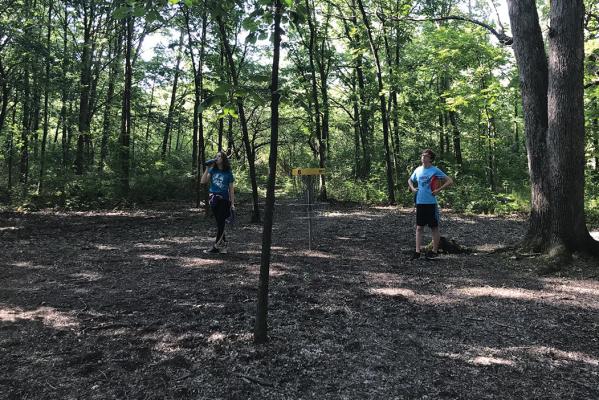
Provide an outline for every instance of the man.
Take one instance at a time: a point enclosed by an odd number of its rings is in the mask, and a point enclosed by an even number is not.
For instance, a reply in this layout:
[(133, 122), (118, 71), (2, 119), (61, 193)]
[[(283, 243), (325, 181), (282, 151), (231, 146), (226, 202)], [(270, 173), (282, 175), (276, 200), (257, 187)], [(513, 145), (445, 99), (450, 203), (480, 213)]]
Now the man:
[(432, 165), (435, 158), (435, 153), (430, 149), (425, 149), (421, 155), (421, 166), (415, 169), (408, 181), (408, 185), (411, 191), (416, 194), (415, 198), (417, 215), (416, 238), (416, 242), (415, 251), (411, 258), (413, 260), (420, 258), (421, 254), (420, 250), (424, 228), (427, 225), (431, 228), (433, 241), (433, 248), (432, 252), (427, 252), (426, 259), (437, 257), (440, 239), (439, 222), (439, 213), (436, 196), (439, 192), (453, 184), (453, 180), (438, 168)]

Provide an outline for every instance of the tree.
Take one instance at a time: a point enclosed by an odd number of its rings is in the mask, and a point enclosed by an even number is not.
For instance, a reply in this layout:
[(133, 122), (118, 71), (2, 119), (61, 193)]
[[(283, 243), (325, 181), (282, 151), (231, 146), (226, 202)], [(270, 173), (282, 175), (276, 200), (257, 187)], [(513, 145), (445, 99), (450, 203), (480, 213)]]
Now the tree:
[(277, 158), (278, 147), (280, 94), (279, 89), (279, 69), (281, 38), (282, 34), (281, 25), (281, 19), (283, 6), (280, 0), (273, 0), (273, 7), (273, 58), (270, 90), (271, 94), (271, 135), (269, 161), (269, 170), (263, 230), (260, 275), (257, 311), (254, 335), (254, 342), (263, 344), (267, 339), (268, 282), (271, 253), (272, 230), (275, 202), (275, 193)]
[(388, 200), (390, 204), (395, 204), (395, 196), (393, 178), (393, 169), (391, 159), (391, 151), (389, 141), (389, 116), (387, 108), (385, 92), (382, 75), (382, 67), (377, 46), (373, 34), (369, 19), (363, 4), (363, 0), (357, 0), (357, 1), (366, 30), (372, 53), (375, 60), (381, 115), (383, 130), (383, 140), (385, 152), (386, 174), (387, 180)]
[(526, 247), (547, 252), (551, 255), (566, 256), (575, 251), (584, 251), (599, 255), (599, 244), (592, 239), (586, 225), (584, 206), (584, 130), (583, 79), (584, 39), (583, 30), (584, 8), (582, 0), (574, 0), (566, 2), (553, 1), (550, 7), (550, 23), (548, 43), (549, 55), (545, 49), (535, 0), (508, 0), (508, 8), (514, 40), (513, 47), (518, 65), (521, 87), (532, 196), (528, 230), (524, 243)]
[[(250, 181), (252, 188), (252, 197), (253, 203), (252, 222), (259, 222), (261, 218), (260, 214), (257, 183), (256, 179), (255, 162), (255, 156), (252, 152), (248, 129), (243, 97), (238, 96), (236, 101), (239, 119), (242, 131), (242, 139), (245, 147), (250, 176)], [(215, 19), (218, 25), (222, 43), (229, 71), (230, 78), (235, 88), (239, 88), (239, 74), (233, 56), (233, 51), (228, 41), (225, 25), (222, 17), (219, 12), (216, 12)]]

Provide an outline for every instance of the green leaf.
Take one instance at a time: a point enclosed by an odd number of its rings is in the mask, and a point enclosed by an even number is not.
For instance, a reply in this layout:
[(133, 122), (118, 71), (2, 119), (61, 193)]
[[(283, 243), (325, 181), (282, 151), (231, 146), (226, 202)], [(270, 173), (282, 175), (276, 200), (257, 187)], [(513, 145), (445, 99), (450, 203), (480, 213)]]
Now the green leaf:
[(257, 38), (255, 32), (251, 32), (246, 38), (245, 41), (246, 43), (255, 44), (257, 40)]
[(139, 17), (143, 16), (146, 14), (146, 10), (141, 6), (135, 5), (137, 6), (134, 6), (132, 13), (134, 16)]
[(168, 3), (171, 5), (175, 5), (179, 3), (181, 1), (179, 0), (168, 0)]
[(115, 19), (122, 19), (128, 16), (130, 11), (130, 8), (127, 6), (120, 6), (112, 14)]
[(282, 2), (284, 6), (288, 7), (292, 7), (293, 3), (293, 0), (283, 0)]

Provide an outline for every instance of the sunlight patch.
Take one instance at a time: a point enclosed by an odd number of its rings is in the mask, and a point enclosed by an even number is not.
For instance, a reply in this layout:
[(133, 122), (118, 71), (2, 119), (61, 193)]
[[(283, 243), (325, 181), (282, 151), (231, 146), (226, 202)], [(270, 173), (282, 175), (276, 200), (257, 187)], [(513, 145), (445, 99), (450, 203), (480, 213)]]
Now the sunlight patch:
[(501, 358), (496, 357), (484, 356), (478, 356), (468, 361), (471, 363), (477, 365), (486, 365), (484, 366), (493, 365), (498, 365), (515, 366), (515, 363), (513, 361)]
[(400, 288), (380, 288), (376, 289), (370, 289), (370, 293), (388, 296), (402, 296), (410, 298), (414, 298), (418, 296), (414, 291), (410, 289)]
[(210, 335), (210, 337), (206, 340), (210, 343), (216, 343), (224, 341), (225, 337), (226, 338), (225, 334), (224, 334), (220, 332), (215, 332)]
[(92, 282), (93, 281), (97, 281), (101, 279), (102, 275), (96, 272), (89, 271), (85, 271), (85, 272), (70, 274), (71, 277), (80, 279)]
[(599, 359), (590, 356), (584, 353), (572, 351), (563, 351), (558, 349), (542, 346), (533, 346), (529, 348), (529, 352), (534, 355), (549, 357), (553, 359), (560, 359), (567, 362), (576, 362), (588, 364), (594, 366), (599, 366)]
[(10, 264), (8, 264), (16, 267), (29, 268), (33, 267), (33, 265), (31, 262), (27, 261), (28, 262), (15, 262)]
[(456, 293), (469, 297), (483, 297), (485, 296), (494, 297), (516, 299), (521, 299), (530, 300), (539, 299), (543, 297), (541, 292), (533, 291), (527, 289), (513, 288), (501, 288), (486, 286), (484, 287), (477, 287), (461, 288), (456, 290)]
[(109, 251), (120, 250), (120, 248), (119, 247), (104, 245), (97, 245), (95, 246), (97, 250), (104, 250)]
[(10, 226), (6, 227), (0, 227), (0, 232), (7, 231), (14, 231), (22, 229), (22, 227), (14, 226)]
[[(486, 286), (484, 287), (466, 287), (453, 290), (455, 296), (464, 298), (487, 297), (533, 301), (538, 301), (550, 304), (561, 304), (586, 308), (599, 309), (599, 299), (596, 297), (599, 292), (593, 287), (586, 287), (562, 285), (551, 287), (542, 290), (535, 290), (519, 288), (502, 288)], [(588, 295), (594, 296), (591, 299)]]
[(169, 246), (162, 244), (156, 244), (140, 243), (136, 243), (135, 245), (134, 243), (134, 248), (149, 249), (167, 249)]
[(5, 322), (16, 322), (19, 320), (40, 321), (45, 325), (57, 329), (75, 328), (79, 325), (76, 320), (66, 313), (58, 311), (51, 307), (42, 307), (31, 311), (25, 311), (18, 308), (0, 308), (0, 321)]
[(224, 262), (222, 260), (214, 259), (210, 259), (195, 257), (184, 257), (186, 258), (182, 258), (182, 263), (183, 267), (194, 268), (192, 267), (197, 267), (210, 266), (220, 264)]
[(171, 258), (171, 257), (159, 254), (143, 254), (139, 255), (140, 258), (152, 260), (166, 260)]

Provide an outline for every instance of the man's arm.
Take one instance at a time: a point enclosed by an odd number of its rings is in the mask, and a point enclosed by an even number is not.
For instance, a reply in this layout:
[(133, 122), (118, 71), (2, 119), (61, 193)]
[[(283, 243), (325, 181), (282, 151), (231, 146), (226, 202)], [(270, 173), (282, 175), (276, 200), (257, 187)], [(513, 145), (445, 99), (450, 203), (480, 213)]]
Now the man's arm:
[(452, 185), (454, 181), (453, 180), (451, 177), (447, 176), (442, 179), (443, 184), (431, 193), (434, 195), (435, 195), (441, 191), (442, 190)]
[(408, 182), (408, 185), (411, 192), (416, 192), (418, 189), (415, 187), (414, 186), (413, 182), (411, 178), (412, 177), (410, 177), (407, 182)]

